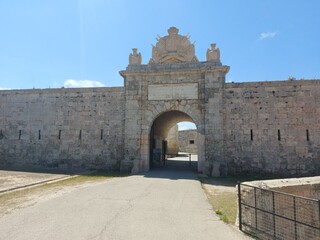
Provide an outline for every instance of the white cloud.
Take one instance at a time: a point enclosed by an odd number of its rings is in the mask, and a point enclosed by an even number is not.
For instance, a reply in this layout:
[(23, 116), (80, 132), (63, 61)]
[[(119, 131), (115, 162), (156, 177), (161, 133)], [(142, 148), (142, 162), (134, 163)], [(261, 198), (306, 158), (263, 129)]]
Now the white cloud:
[(11, 90), (11, 88), (6, 88), (0, 87), (0, 90)]
[(179, 123), (178, 124), (178, 129), (179, 131), (183, 130), (196, 129), (196, 125), (194, 123), (190, 122), (181, 122)]
[(273, 38), (278, 34), (278, 31), (273, 31), (275, 32), (266, 32), (260, 33), (259, 41), (260, 40), (261, 40)]
[(102, 87), (106, 86), (102, 83), (98, 81), (90, 80), (77, 80), (69, 79), (65, 81), (63, 85), (66, 88), (78, 88), (95, 87)]

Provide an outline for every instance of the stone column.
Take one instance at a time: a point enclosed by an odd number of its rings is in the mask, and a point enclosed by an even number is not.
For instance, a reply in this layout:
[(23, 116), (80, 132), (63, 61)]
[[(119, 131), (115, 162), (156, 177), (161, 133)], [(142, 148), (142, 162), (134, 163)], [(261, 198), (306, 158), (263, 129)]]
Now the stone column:
[(225, 81), (225, 76), (229, 69), (229, 67), (225, 66), (221, 66), (210, 70), (206, 72), (205, 79), (205, 147), (205, 169), (204, 173), (208, 175), (217, 176), (221, 176), (226, 175), (227, 171), (227, 165), (224, 158), (224, 135), (223, 94), (223, 89)]
[(125, 150), (124, 155), (124, 159), (121, 163), (120, 168), (121, 171), (132, 172), (138, 172), (138, 170), (134, 170), (137, 168), (137, 163), (140, 159), (141, 131), (141, 112), (140, 99), (141, 95), (140, 88), (140, 81), (136, 79), (136, 76), (128, 74), (122, 72), (123, 75), (125, 75), (125, 118), (124, 141), (124, 148)]

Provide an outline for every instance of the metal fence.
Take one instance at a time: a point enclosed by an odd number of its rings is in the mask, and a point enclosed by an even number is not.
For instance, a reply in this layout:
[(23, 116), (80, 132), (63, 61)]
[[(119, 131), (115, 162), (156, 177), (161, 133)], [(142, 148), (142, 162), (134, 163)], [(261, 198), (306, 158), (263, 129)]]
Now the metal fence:
[(254, 236), (258, 239), (280, 239), (301, 240), (316, 239), (320, 240), (320, 201), (318, 200), (302, 197), (280, 192), (239, 183), (238, 188), (239, 223), (240, 230)]

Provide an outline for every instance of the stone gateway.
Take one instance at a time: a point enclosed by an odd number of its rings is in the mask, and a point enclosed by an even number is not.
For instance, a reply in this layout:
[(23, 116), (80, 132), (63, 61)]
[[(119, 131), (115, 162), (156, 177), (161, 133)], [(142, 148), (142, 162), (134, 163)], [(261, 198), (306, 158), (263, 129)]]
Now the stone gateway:
[(253, 173), (281, 175), (315, 175), (320, 173), (320, 80), (304, 80), (242, 83), (225, 83), (225, 77), (229, 70), (229, 66), (223, 65), (220, 60), (220, 51), (213, 43), (207, 51), (206, 61), (199, 61), (195, 54), (195, 46), (190, 41), (188, 36), (180, 35), (178, 28), (170, 27), (167, 36), (161, 37), (152, 49), (152, 57), (147, 64), (142, 64), (142, 56), (135, 47), (129, 57), (129, 65), (120, 73), (124, 80), (124, 87), (105, 88), (23, 90), (0, 90), (0, 166), (37, 166), (57, 168), (110, 169), (135, 173), (147, 171), (153, 166), (161, 165), (161, 158), (156, 158), (157, 154), (164, 155), (166, 148), (166, 142), (170, 129), (174, 128), (178, 122), (185, 121), (193, 122), (197, 128), (198, 172), (214, 176)]

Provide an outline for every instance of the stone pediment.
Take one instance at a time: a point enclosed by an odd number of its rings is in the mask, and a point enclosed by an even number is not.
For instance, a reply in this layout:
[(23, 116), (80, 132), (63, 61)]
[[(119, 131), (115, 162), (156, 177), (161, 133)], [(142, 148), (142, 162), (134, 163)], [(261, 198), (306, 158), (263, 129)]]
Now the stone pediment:
[(179, 31), (180, 30), (174, 27), (170, 27), (168, 30), (169, 35), (162, 37), (158, 37), (156, 46), (153, 46), (152, 53), (152, 57), (149, 62), (149, 64), (164, 64), (173, 63), (194, 62), (198, 62), (197, 56), (196, 58), (195, 53), (195, 49), (194, 44), (191, 44), (188, 36), (183, 36), (178, 34)]

